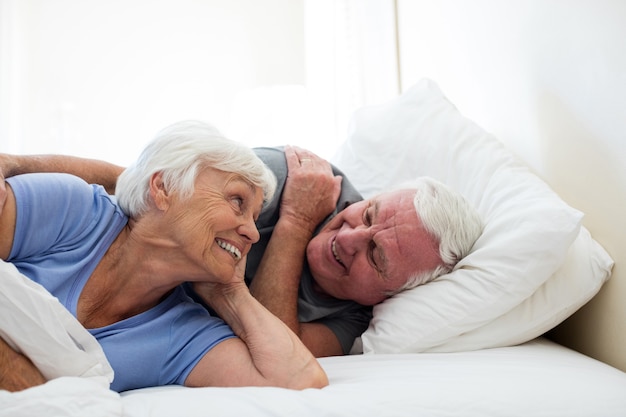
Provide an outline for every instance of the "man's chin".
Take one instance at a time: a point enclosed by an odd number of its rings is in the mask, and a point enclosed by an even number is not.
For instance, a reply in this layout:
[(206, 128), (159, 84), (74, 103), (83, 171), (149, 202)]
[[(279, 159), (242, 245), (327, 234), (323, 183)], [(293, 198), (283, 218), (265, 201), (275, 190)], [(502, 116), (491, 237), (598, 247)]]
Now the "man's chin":
[(316, 280), (314, 276), (313, 275), (312, 285), (313, 283), (313, 288), (317, 294), (325, 297), (332, 298), (337, 298), (330, 294), (321, 286), (319, 284)]

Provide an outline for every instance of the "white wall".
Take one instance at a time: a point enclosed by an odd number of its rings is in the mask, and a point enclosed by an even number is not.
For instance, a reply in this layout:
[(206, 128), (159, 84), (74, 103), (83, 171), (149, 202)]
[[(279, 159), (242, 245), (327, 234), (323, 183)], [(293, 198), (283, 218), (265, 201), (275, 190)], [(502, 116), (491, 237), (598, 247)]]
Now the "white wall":
[(612, 277), (597, 297), (556, 332), (557, 337), (571, 346), (626, 370), (626, 356), (622, 353), (626, 340), (626, 308), (622, 302), (626, 291), (626, 274), (621, 263), (626, 261), (626, 50), (626, 2), (619, 0), (437, 0), (398, 0), (401, 72), (402, 85), (405, 90), (422, 76), (434, 79), (460, 111), (499, 138), (517, 153), (570, 204), (586, 213), (584, 223), (616, 261)]
[(106, 159), (123, 164), (134, 159), (141, 147), (159, 129), (179, 119), (198, 118), (212, 123), (227, 132), (231, 121), (231, 110), (237, 94), (262, 86), (305, 84), (304, 27), (303, 0), (118, 0), (96, 1), (72, 0), (0, 0), (0, 51), (2, 74), (0, 87), (3, 113), (0, 117), (0, 151), (69, 153)]

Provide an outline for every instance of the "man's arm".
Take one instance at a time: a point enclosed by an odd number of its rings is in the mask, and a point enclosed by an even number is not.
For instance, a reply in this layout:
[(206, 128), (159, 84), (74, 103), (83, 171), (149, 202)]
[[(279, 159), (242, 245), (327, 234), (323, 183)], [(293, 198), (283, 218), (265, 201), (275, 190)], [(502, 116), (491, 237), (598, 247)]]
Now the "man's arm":
[(332, 330), (324, 325), (316, 323), (299, 323), (297, 311), (299, 285), (307, 246), (317, 225), (330, 213), (334, 210), (341, 188), (341, 178), (334, 176), (328, 162), (308, 152), (292, 148), (285, 148), (288, 170), (288, 174), (282, 199), (279, 218), (250, 288), (251, 293), (267, 308), (289, 326), (301, 339), (316, 357), (338, 355), (343, 353), (340, 343)]
[(27, 357), (15, 351), (0, 337), (0, 389), (6, 390), (12, 392), (20, 391), (38, 385), (44, 384), (46, 380), (39, 370), (33, 364)]
[(322, 388), (328, 384), (327, 376), (312, 354), (289, 328), (279, 319), (262, 306), (250, 293), (243, 280), (243, 268), (239, 268), (237, 282), (228, 284), (194, 283), (194, 289), (230, 326), (238, 337), (221, 342), (207, 353), (194, 368), (184, 383), (188, 386), (275, 386), (293, 389)]
[(82, 178), (88, 183), (103, 185), (110, 194), (114, 194), (117, 178), (124, 168), (101, 160), (82, 158), (70, 156), (56, 155), (13, 155), (0, 153), (0, 179), (6, 178), (20, 174), (40, 172), (57, 172), (73, 174)]

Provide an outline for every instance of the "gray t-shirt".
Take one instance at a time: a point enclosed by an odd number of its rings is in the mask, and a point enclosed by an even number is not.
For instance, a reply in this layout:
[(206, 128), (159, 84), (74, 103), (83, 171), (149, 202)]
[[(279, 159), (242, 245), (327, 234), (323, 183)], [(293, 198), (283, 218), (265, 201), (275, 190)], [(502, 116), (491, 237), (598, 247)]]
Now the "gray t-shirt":
[[(328, 326), (337, 336), (345, 353), (349, 352), (356, 337), (360, 336), (367, 328), (372, 316), (372, 308), (360, 305), (356, 302), (336, 299), (317, 293), (313, 287), (313, 279), (305, 259), (299, 291), (298, 310), (298, 317), (300, 322), (317, 322)], [(266, 204), (257, 222), (257, 226), (261, 236), (259, 242), (253, 245), (248, 257), (246, 269), (246, 281), (249, 285), (255, 274), (279, 216), (280, 202), (287, 174), (286, 159), (282, 148), (254, 148), (255, 152), (274, 173), (277, 179), (277, 190), (273, 200)], [(342, 172), (333, 166), (334, 175), (342, 175), (342, 190), (335, 211), (318, 226), (318, 231), (325, 224), (337, 213), (353, 203), (363, 199)]]
[[(314, 289), (312, 276), (305, 259), (299, 290), (298, 309), (298, 318), (300, 322), (315, 322), (323, 324), (330, 328), (340, 341), (344, 354), (348, 354), (355, 339), (361, 335), (367, 328), (372, 316), (372, 307), (364, 306), (352, 301), (341, 300), (320, 294)], [(245, 279), (248, 287), (254, 277), (265, 251), (279, 216), (280, 202), (287, 175), (287, 168), (286, 159), (282, 148), (254, 148), (255, 152), (259, 157), (274, 173), (277, 179), (277, 189), (273, 199), (264, 206), (256, 224), (260, 234), (260, 240), (253, 245), (247, 257)], [(317, 228), (316, 233), (338, 212), (355, 202), (361, 201), (362, 197), (356, 190), (342, 172), (333, 166), (333, 174), (343, 176), (341, 193), (335, 211), (324, 220)], [(190, 285), (185, 284), (186, 291), (195, 300), (205, 305), (198, 296), (192, 290)]]

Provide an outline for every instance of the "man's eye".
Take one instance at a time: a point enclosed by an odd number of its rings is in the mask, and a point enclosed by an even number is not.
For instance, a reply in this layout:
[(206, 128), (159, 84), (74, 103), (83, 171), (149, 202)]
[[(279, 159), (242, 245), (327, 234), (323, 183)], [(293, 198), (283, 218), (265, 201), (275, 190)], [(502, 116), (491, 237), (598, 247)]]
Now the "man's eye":
[(378, 272), (378, 266), (375, 259), (376, 244), (373, 240), (369, 242), (368, 254), (369, 262), (373, 268), (377, 270)]
[(363, 224), (367, 226), (370, 226), (371, 224), (371, 218), (369, 212), (369, 206), (364, 210), (363, 215)]

